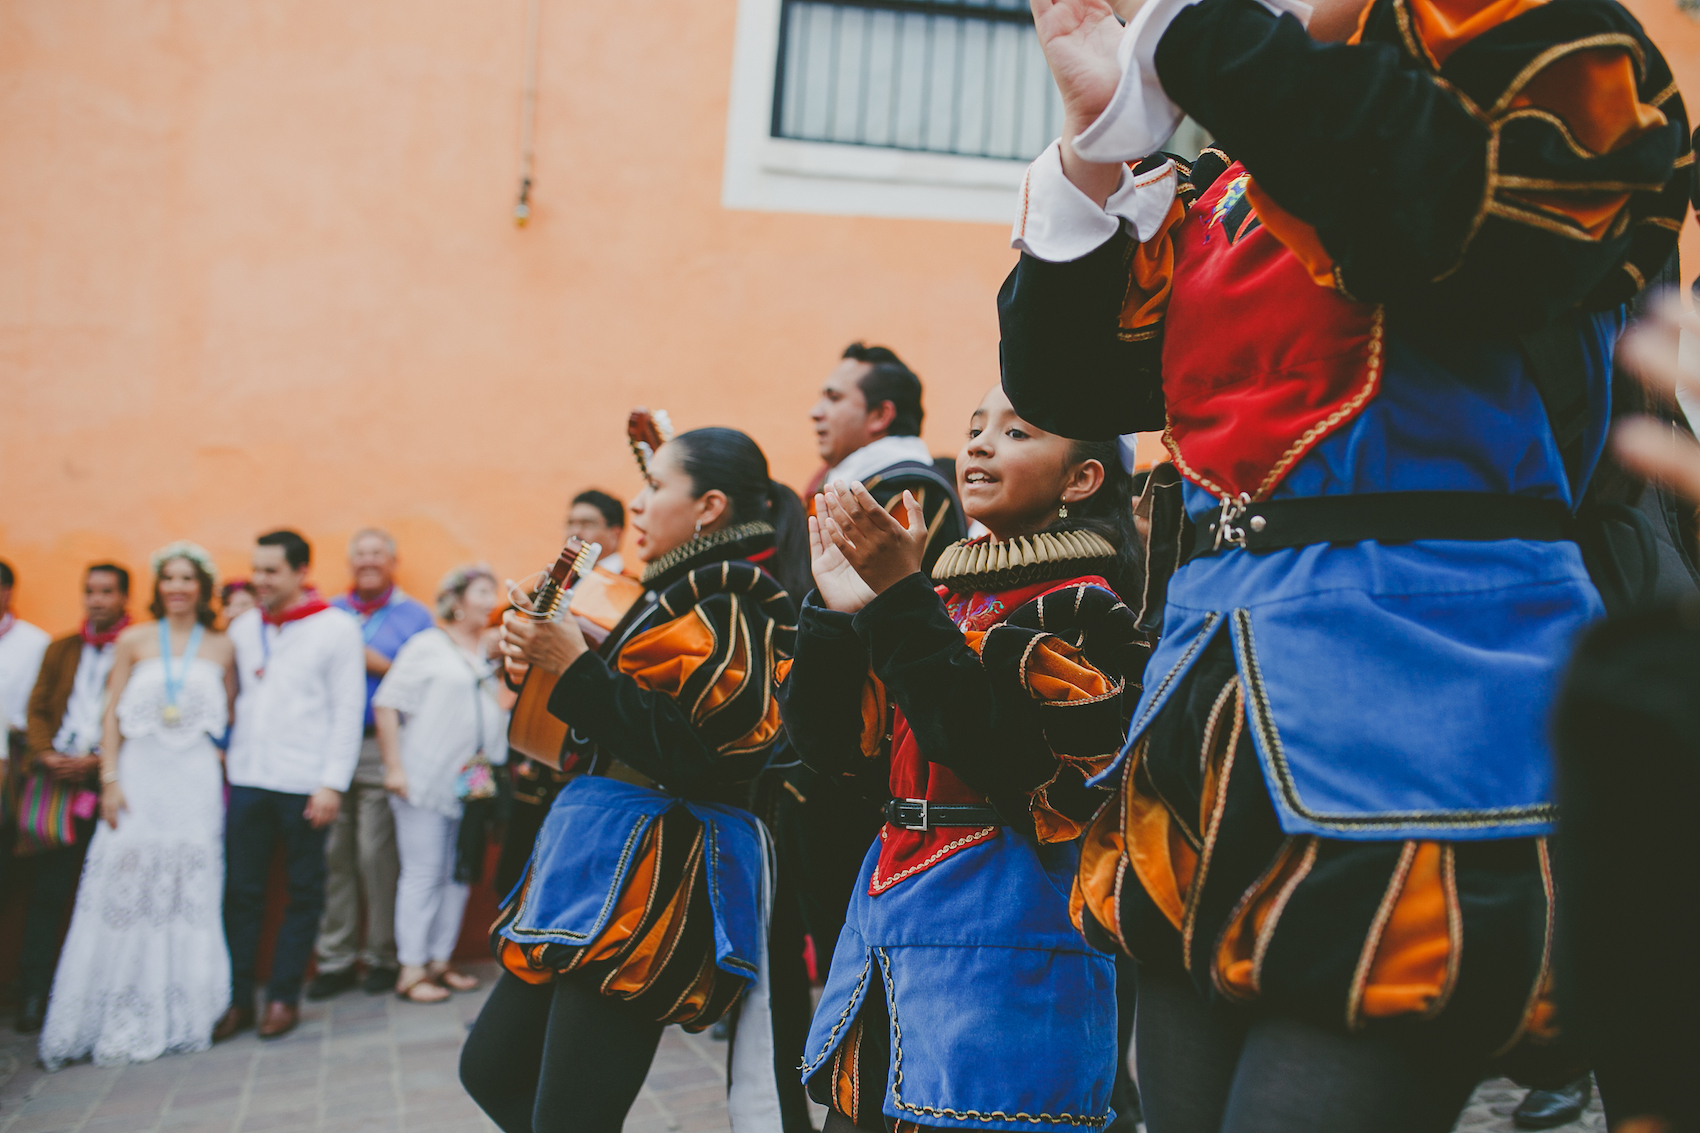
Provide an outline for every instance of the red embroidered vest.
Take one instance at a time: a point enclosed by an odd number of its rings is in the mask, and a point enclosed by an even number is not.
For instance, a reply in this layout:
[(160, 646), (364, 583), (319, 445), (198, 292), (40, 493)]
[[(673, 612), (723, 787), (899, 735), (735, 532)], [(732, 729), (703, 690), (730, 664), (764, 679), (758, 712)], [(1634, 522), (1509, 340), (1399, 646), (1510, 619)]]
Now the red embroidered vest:
[[(1000, 827), (941, 827), (923, 831), (887, 825), (882, 827), (879, 859), (870, 881), (869, 895), (877, 895), (903, 880), (923, 872), (956, 853), (994, 837)], [(889, 784), (892, 796), (903, 799), (926, 799), (929, 803), (986, 804), (986, 797), (963, 782), (949, 767), (930, 762), (924, 757), (900, 708), (894, 711)], [(1013, 611), (1044, 594), (1085, 582), (1110, 589), (1107, 580), (1094, 576), (1037, 583), (997, 594), (951, 595), (944, 586), (937, 588), (952, 621), (966, 633), (982, 633), (1003, 622)]]
[(1354, 418), (1378, 390), (1382, 357), (1381, 309), (1314, 282), (1305, 264), (1260, 221), (1247, 198), (1248, 174), (1235, 162), (1194, 202), (1175, 234), (1176, 259), (1162, 354), (1163, 382), (1168, 418), (1165, 441), (1181, 474), (1217, 496), (1243, 494), (1265, 499), (1293, 465), (1322, 439)]

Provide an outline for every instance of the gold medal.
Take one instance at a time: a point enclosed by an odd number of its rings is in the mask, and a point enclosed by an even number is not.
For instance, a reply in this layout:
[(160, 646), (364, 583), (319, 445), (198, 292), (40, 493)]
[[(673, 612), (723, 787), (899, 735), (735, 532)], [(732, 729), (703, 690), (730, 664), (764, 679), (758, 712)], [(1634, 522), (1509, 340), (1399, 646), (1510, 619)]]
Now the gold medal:
[(163, 721), (166, 725), (171, 726), (175, 725), (179, 722), (181, 715), (180, 711), (175, 704), (167, 704), (162, 708), (161, 715)]

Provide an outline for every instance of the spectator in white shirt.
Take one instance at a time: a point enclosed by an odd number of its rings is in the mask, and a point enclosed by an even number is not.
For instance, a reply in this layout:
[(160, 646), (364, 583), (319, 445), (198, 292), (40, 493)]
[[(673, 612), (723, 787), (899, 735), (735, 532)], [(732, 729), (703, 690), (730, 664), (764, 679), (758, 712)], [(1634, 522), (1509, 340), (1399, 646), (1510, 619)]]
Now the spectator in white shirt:
[[(106, 564), (84, 571), (85, 622), (80, 631), (48, 644), (44, 632), (10, 614), (11, 570), (0, 575), (5, 597), (0, 606), (0, 692), (7, 719), (8, 747), (17, 747), (18, 793), (26, 798), (34, 792), (91, 792), (97, 779), (100, 703), (116, 637), (123, 624), (129, 577), (121, 568)], [(69, 844), (20, 828), (12, 852), (14, 868), (26, 857), (33, 868), (8, 881), (11, 886), (26, 876), (31, 880), (19, 963), (17, 1031), (31, 1034), (41, 1028), (59, 948), (59, 932), (72, 899), (94, 823), (86, 804), (69, 819)]]
[(0, 560), (0, 717), (4, 718), (7, 735), (7, 746), (0, 750), (0, 778), (4, 775), (8, 761), (23, 754), (28, 701), (50, 638), (46, 631), (16, 617), (10, 608), (16, 573), (8, 562)]
[[(400, 968), (395, 991), (416, 1003), (441, 1002), (454, 990), (472, 990), (478, 980), (450, 968), (476, 860), (457, 870), (463, 812), (471, 800), (495, 795), (490, 766), (506, 762), (507, 698), (489, 657), (496, 631), (485, 628), (498, 600), (496, 581), (488, 567), (478, 564), (452, 570), (439, 585), (436, 603), (442, 625), (415, 635), (401, 649), (372, 699), (402, 867), (395, 905), (395, 935)], [(470, 854), (475, 859), (483, 848), (482, 839), (471, 839)]]
[(230, 787), (226, 834), (227, 875), (224, 914), (232, 965), (232, 1006), (214, 1032), (216, 1042), (255, 1024), (255, 966), (273, 845), (285, 848), (289, 903), (276, 939), (265, 1010), (257, 1031), (262, 1039), (290, 1032), (298, 1022), (301, 987), (325, 901), (325, 830), (336, 817), (355, 770), (361, 743), (365, 696), (365, 648), (357, 621), (327, 603), (307, 583), (311, 547), (298, 533), (282, 529), (257, 539), (251, 578), (260, 605), (230, 625), (240, 684), (227, 760)]

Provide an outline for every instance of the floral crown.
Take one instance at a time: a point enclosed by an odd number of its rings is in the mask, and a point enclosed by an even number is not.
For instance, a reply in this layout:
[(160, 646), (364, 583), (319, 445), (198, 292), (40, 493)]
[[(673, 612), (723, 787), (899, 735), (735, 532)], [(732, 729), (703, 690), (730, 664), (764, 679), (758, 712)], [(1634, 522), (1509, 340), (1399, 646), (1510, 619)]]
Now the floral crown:
[(216, 566), (205, 549), (196, 543), (184, 540), (179, 540), (157, 550), (150, 556), (150, 568), (154, 574), (158, 574), (164, 563), (177, 558), (187, 559), (200, 568), (213, 579), (215, 590), (217, 585), (218, 575)]

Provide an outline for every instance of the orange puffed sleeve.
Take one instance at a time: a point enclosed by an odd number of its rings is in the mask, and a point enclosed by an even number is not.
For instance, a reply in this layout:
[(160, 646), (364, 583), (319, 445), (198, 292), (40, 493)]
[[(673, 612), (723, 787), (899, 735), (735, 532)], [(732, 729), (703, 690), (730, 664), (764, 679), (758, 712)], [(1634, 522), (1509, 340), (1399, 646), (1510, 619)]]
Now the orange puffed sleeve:
[(1028, 794), (1036, 835), (1043, 842), (1072, 841), (1084, 831), (1090, 815), (1071, 815), (1052, 803), (1051, 792), (1066, 775), (1072, 789), (1105, 768), (1118, 752), (1121, 738), (1120, 696), (1124, 688), (1086, 660), (1080, 648), (1051, 635), (1035, 637), (1021, 665), (1022, 680), (1031, 696), (1040, 703), (1041, 719), (1047, 741), (1060, 762), (1052, 778)]

